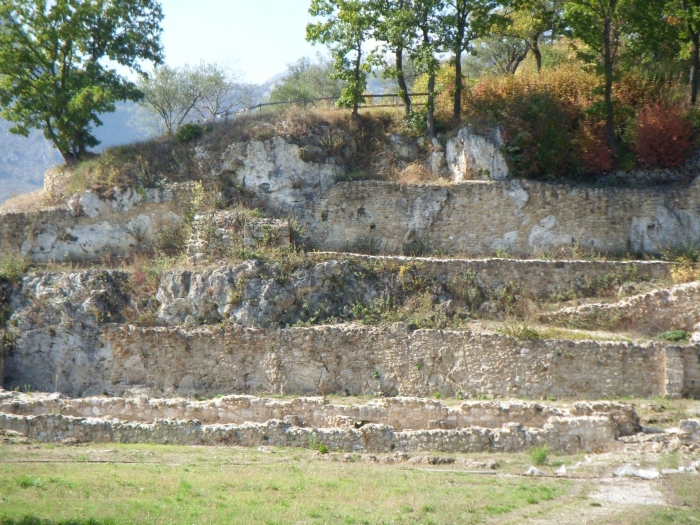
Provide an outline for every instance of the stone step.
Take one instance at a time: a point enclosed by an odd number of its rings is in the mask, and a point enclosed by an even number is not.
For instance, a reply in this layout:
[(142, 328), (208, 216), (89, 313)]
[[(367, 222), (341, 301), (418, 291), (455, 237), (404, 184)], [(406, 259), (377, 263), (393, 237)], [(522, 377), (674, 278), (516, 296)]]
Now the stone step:
[[(322, 444), (329, 450), (367, 453), (432, 451), (447, 452), (521, 452), (544, 444), (554, 453), (600, 452), (614, 448), (618, 437), (639, 431), (638, 419), (633, 406), (613, 403), (581, 403), (562, 410), (523, 402), (466, 404), (453, 410), (438, 404), (431, 405), (450, 418), (450, 411), (482, 412), (497, 415), (488, 426), (474, 424), (465, 419), (451, 428), (405, 429), (380, 422), (361, 421), (337, 414), (367, 411), (371, 419), (382, 419), (380, 412), (403, 411), (411, 421), (411, 414), (431, 426), (424, 413), (432, 402), (418, 399), (383, 400), (362, 406), (342, 407), (324, 404), (322, 400), (301, 399), (286, 401), (240, 397), (225, 398), (199, 403), (181, 400), (117, 399), (98, 398), (71, 400), (55, 396), (10, 394), (0, 390), (0, 429), (15, 431), (42, 442), (69, 440), (75, 441), (196, 445), (315, 447)], [(82, 417), (69, 414), (89, 409), (94, 417)], [(156, 417), (165, 409), (174, 415), (167, 419)]]
[(543, 314), (538, 317), (541, 322), (576, 328), (591, 329), (601, 328), (614, 331), (625, 331), (654, 336), (670, 330), (683, 330), (691, 332), (700, 321), (700, 280), (667, 288), (656, 289), (650, 292), (633, 296), (615, 303), (596, 303), (564, 308), (552, 313)]

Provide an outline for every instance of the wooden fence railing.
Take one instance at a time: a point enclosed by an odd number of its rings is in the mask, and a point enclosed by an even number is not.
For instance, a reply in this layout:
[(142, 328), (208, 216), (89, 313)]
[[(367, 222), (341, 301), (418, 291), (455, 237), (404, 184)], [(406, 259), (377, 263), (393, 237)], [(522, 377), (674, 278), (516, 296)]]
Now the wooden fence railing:
[[(278, 106), (290, 106), (294, 105), (304, 107), (315, 105), (320, 102), (325, 102), (329, 109), (335, 108), (335, 103), (338, 97), (321, 97), (323, 98), (300, 99), (287, 101), (262, 103), (240, 111), (241, 113), (257, 111), (262, 112), (264, 108)], [(365, 108), (399, 107), (403, 105), (403, 100), (399, 94), (365, 94), (364, 98), (368, 101), (358, 107), (361, 109)], [(413, 102), (414, 97), (427, 97), (429, 93), (410, 93)], [(390, 99), (390, 103), (376, 103), (377, 99), (381, 102), (386, 99)]]

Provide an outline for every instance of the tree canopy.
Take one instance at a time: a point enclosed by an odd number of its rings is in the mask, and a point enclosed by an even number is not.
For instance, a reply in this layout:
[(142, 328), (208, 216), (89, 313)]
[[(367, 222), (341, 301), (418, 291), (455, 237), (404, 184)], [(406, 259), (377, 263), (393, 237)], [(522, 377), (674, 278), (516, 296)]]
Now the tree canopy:
[(93, 127), (101, 125), (99, 114), (114, 112), (116, 101), (139, 100), (143, 95), (136, 85), (117, 70), (118, 66), (140, 73), (144, 62), (160, 63), (162, 59), (161, 32), (160, 24), (163, 17), (161, 7), (156, 0), (2, 0), (0, 7), (0, 116), (15, 124), (11, 132), (27, 136), (31, 129), (42, 129), (47, 139), (51, 140), (68, 163), (79, 161), (88, 148), (100, 144), (92, 133)]

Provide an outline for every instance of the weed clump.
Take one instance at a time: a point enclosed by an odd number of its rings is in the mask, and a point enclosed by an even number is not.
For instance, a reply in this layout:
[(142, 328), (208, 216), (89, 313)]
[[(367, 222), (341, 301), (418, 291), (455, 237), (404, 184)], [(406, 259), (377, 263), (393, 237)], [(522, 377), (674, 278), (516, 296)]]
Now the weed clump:
[(542, 339), (542, 336), (538, 330), (526, 322), (520, 323), (513, 320), (509, 320), (500, 326), (497, 330), (499, 334), (517, 339), (537, 340)]
[(533, 462), (537, 466), (542, 466), (547, 462), (548, 458), (548, 449), (547, 445), (542, 445), (544, 446), (533, 448), (530, 452), (530, 456)]
[(658, 338), (664, 340), (672, 342), (687, 342), (690, 338), (691, 334), (684, 330), (671, 330), (659, 334)]

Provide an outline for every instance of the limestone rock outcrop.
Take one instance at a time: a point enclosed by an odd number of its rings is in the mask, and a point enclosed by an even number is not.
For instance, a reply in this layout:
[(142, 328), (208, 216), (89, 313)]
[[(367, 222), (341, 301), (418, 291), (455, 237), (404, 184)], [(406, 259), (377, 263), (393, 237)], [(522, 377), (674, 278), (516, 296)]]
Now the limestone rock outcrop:
[(269, 140), (231, 144), (222, 155), (221, 163), (215, 170), (217, 177), (232, 177), (238, 185), (255, 194), (276, 211), (286, 213), (297, 211), (316, 196), (320, 191), (330, 188), (344, 173), (344, 169), (333, 157), (327, 158), (325, 162), (308, 162), (302, 159), (303, 150), (300, 146), (287, 142), (282, 137), (276, 136)]
[(456, 137), (449, 139), (446, 145), (446, 162), (454, 182), (460, 182), (468, 180), (493, 180), (500, 181), (508, 179), (510, 175), (509, 169), (504, 155), (501, 150), (503, 143), (500, 130), (496, 129), (487, 136), (477, 135), (472, 129), (467, 127), (460, 130)]

